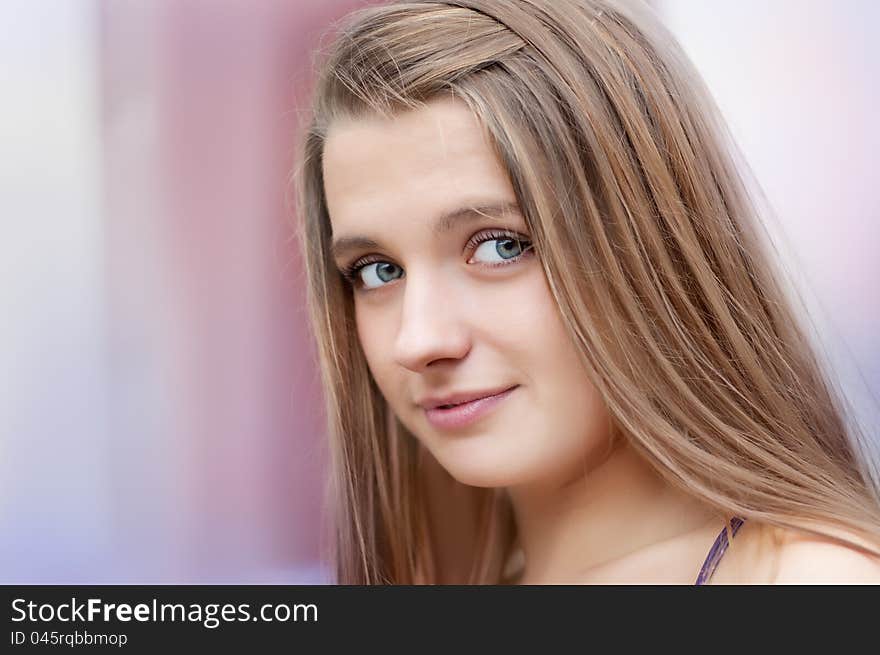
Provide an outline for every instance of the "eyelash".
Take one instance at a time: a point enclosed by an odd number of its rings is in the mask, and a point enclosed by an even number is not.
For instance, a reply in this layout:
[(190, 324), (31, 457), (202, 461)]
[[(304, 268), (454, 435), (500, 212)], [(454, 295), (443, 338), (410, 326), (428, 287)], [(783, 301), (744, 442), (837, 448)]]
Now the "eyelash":
[[(496, 268), (510, 265), (519, 262), (528, 252), (533, 251), (533, 244), (521, 235), (506, 230), (492, 230), (480, 233), (472, 237), (465, 246), (465, 251), (476, 250), (483, 242), (502, 239), (513, 239), (523, 244), (522, 251), (518, 256), (502, 262), (482, 264), (491, 268)], [(380, 256), (376, 255), (368, 255), (356, 260), (341, 271), (344, 278), (354, 287), (358, 284), (360, 270), (370, 264), (387, 261)]]

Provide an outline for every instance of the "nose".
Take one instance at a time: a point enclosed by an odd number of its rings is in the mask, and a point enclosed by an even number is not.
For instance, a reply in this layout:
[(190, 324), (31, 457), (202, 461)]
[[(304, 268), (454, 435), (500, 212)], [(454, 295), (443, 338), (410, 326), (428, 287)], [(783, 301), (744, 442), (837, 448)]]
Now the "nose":
[(407, 273), (399, 327), (394, 346), (395, 361), (413, 372), (420, 372), (436, 362), (444, 360), (460, 360), (466, 356), (471, 346), (467, 320), (462, 311), (465, 304), (461, 293), (456, 294), (454, 290), (441, 287), (436, 275), (427, 274), (421, 277)]

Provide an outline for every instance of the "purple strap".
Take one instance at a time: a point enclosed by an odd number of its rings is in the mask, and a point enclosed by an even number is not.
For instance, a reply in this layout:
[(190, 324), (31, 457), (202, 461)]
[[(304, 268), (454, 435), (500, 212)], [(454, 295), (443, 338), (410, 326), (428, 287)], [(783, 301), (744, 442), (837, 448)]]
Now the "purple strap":
[[(727, 530), (725, 527), (717, 537), (700, 571), (697, 579), (695, 585), (699, 586), (704, 585), (710, 579), (728, 546)], [(737, 532), (745, 520), (738, 517), (732, 517), (730, 525), (733, 537)]]

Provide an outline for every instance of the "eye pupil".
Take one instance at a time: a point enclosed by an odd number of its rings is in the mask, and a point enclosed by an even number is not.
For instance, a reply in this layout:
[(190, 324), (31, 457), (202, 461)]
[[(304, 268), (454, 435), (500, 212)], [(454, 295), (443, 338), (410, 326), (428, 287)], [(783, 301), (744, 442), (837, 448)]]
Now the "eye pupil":
[(502, 239), (497, 241), (496, 250), (499, 255), (506, 258), (517, 256), (519, 254), (520, 242), (515, 239)]
[(395, 277), (395, 273), (398, 267), (392, 263), (383, 262), (376, 265), (376, 275), (384, 282), (392, 281)]

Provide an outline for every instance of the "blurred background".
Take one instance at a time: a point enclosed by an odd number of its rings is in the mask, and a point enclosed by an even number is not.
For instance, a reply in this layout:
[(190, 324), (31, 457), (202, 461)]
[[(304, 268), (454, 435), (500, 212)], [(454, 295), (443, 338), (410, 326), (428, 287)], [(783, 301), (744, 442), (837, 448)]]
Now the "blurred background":
[[(293, 218), (289, 181), (297, 127), (306, 114), (314, 53), (331, 23), (364, 1), (340, 0), (1, 0), (0, 5), (0, 573), (0, 583), (331, 583), (322, 535), (332, 516), (323, 503), (326, 466), (321, 394), (304, 310), (302, 270), (289, 225)], [(677, 36), (707, 82), (775, 214), (767, 226), (797, 293), (803, 298), (828, 365), (878, 451), (877, 391), (880, 387), (880, 257), (880, 202), (876, 157), (880, 142), (876, 105), (880, 99), (880, 4), (869, 0), (830, 3), (817, 0), (657, 0), (652, 4)]]

